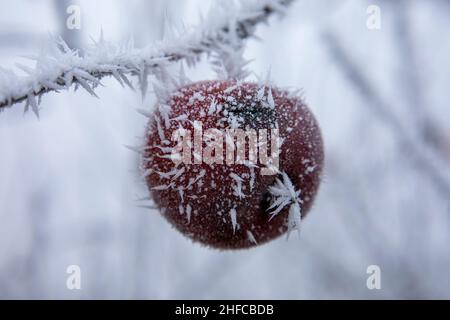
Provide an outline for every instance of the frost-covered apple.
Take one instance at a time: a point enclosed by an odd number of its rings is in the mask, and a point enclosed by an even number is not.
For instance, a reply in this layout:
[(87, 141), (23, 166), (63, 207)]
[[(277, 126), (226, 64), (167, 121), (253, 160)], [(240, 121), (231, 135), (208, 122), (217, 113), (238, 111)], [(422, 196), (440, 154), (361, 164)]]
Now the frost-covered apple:
[(267, 242), (293, 229), (299, 228), (300, 222), (310, 208), (318, 188), (323, 164), (323, 146), (319, 127), (314, 117), (298, 95), (268, 85), (228, 80), (224, 81), (205, 81), (186, 85), (170, 95), (164, 103), (159, 102), (150, 119), (146, 135), (146, 145), (142, 165), (152, 198), (166, 219), (186, 236), (209, 246), (226, 249), (246, 248)]

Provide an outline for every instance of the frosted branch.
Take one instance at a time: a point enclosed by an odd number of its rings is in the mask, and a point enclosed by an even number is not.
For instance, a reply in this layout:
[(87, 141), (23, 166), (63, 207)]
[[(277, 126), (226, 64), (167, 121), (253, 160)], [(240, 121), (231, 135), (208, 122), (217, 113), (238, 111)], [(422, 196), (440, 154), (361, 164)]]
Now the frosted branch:
[(261, 1), (242, 1), (238, 4), (228, 5), (226, 9), (220, 8), (213, 8), (204, 22), (191, 30), (185, 30), (172, 40), (167, 40), (142, 49), (135, 48), (132, 41), (122, 45), (112, 44), (105, 41), (102, 35), (98, 41), (84, 51), (82, 56), (77, 50), (69, 48), (62, 39), (54, 39), (38, 56), (30, 57), (37, 62), (34, 69), (18, 65), (27, 75), (21, 76), (10, 70), (0, 69), (0, 111), (19, 102), (26, 102), (25, 110), (32, 109), (38, 116), (40, 99), (43, 94), (68, 89), (73, 86), (83, 88), (95, 97), (94, 89), (101, 84), (100, 80), (107, 76), (112, 76), (122, 85), (132, 86), (129, 76), (137, 76), (142, 91), (145, 92), (149, 75), (154, 74), (156, 70), (176, 61), (184, 60), (188, 65), (193, 65), (203, 53), (209, 54), (224, 51), (222, 46), (254, 36), (255, 27), (261, 23), (267, 22), (268, 18), (275, 13), (283, 13), (294, 0), (263, 0)]

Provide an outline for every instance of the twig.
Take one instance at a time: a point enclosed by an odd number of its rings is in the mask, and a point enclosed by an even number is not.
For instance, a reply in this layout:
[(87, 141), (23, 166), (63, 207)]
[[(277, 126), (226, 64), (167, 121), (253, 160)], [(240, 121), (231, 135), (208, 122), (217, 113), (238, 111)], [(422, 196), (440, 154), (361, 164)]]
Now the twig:
[(100, 80), (107, 76), (114, 76), (120, 84), (132, 87), (127, 75), (138, 76), (142, 92), (146, 91), (148, 76), (158, 68), (183, 59), (190, 65), (194, 64), (201, 54), (214, 52), (216, 48), (227, 43), (233, 39), (241, 41), (253, 36), (255, 28), (258, 24), (266, 22), (270, 16), (277, 12), (282, 14), (294, 0), (264, 0), (262, 1), (242, 1), (239, 6), (234, 6), (220, 12), (211, 13), (205, 21), (191, 32), (185, 32), (172, 41), (158, 44), (142, 49), (136, 49), (131, 41), (126, 45), (115, 45), (105, 42), (102, 35), (99, 41), (85, 51), (82, 58), (77, 51), (70, 48), (60, 39), (55, 41), (43, 52), (38, 57), (33, 57), (36, 61), (36, 68), (32, 69), (18, 65), (28, 76), (22, 77), (11, 71), (0, 68), (0, 111), (14, 104), (25, 101), (25, 109), (31, 108), (38, 115), (38, 105), (43, 94), (64, 89), (68, 89), (73, 85), (82, 87), (94, 96), (94, 88), (100, 84)]

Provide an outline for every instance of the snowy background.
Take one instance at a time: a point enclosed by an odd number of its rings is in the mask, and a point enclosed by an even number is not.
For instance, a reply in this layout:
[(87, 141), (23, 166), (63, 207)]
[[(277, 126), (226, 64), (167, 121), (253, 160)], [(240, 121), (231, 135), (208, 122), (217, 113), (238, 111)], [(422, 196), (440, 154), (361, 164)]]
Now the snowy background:
[[(244, 56), (255, 60), (249, 66), (255, 73), (263, 75), (270, 69), (273, 81), (279, 85), (301, 88), (307, 101), (321, 125), (326, 149), (326, 168), (322, 185), (314, 206), (304, 223), (300, 241), (294, 236), (288, 241), (283, 238), (250, 250), (221, 252), (194, 244), (176, 231), (155, 211), (139, 208), (136, 199), (148, 192), (137, 171), (138, 157), (123, 146), (138, 144), (145, 128), (145, 118), (135, 110), (153, 104), (152, 94), (143, 103), (139, 94), (122, 88), (113, 79), (104, 79), (105, 86), (97, 90), (100, 99), (91, 98), (85, 91), (44, 95), (39, 121), (18, 105), (0, 114), (0, 298), (393, 298), (450, 298), (450, 107), (450, 43), (449, 0), (424, 1), (297, 0), (284, 19), (271, 18), (270, 26), (260, 26), (256, 33), (263, 41), (249, 40)], [(108, 41), (122, 41), (133, 35), (138, 47), (163, 38), (166, 21), (176, 25), (199, 23), (199, 12), (206, 13), (211, 1), (199, 0), (60, 1), (0, 0), (0, 67), (13, 68), (15, 62), (30, 63), (20, 56), (37, 53), (50, 33), (61, 34), (71, 46), (82, 47), (103, 30)], [(82, 9), (82, 29), (73, 31), (66, 29), (66, 7), (77, 3)], [(372, 3), (381, 7), (381, 30), (368, 30), (366, 9)], [(68, 265), (80, 265), (82, 290), (67, 290)], [(381, 269), (381, 290), (367, 290), (368, 265), (378, 265)], [(192, 79), (210, 78), (212, 73), (206, 62), (187, 72)]]

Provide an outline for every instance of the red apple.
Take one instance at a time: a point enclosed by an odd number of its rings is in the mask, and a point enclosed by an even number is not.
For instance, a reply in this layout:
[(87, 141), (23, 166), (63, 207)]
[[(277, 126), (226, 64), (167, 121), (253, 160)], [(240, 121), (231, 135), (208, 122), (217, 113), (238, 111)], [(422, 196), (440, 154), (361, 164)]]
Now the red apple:
[[(166, 219), (183, 234), (194, 240), (215, 248), (230, 249), (246, 248), (267, 242), (285, 233), (288, 229), (289, 206), (284, 207), (275, 214), (268, 209), (275, 200), (269, 189), (288, 177), (298, 194), (297, 200), (293, 199), (300, 208), (302, 218), (306, 215), (312, 204), (318, 188), (323, 164), (323, 145), (320, 130), (315, 118), (299, 96), (278, 88), (244, 82), (214, 80), (193, 83), (179, 89), (170, 96), (165, 103), (159, 103), (149, 122), (146, 138), (146, 148), (142, 163), (146, 176), (146, 182), (152, 197)], [(280, 139), (279, 161), (274, 161), (270, 164), (262, 156), (261, 150), (265, 145), (269, 157), (271, 149), (276, 150), (276, 132)], [(246, 133), (247, 140), (230, 139), (237, 131)], [(257, 159), (249, 157), (254, 148), (261, 152), (253, 154)], [(233, 155), (230, 151), (233, 145), (236, 149)], [(183, 160), (177, 157), (178, 153), (184, 156)], [(264, 135), (267, 141), (264, 145)]]

